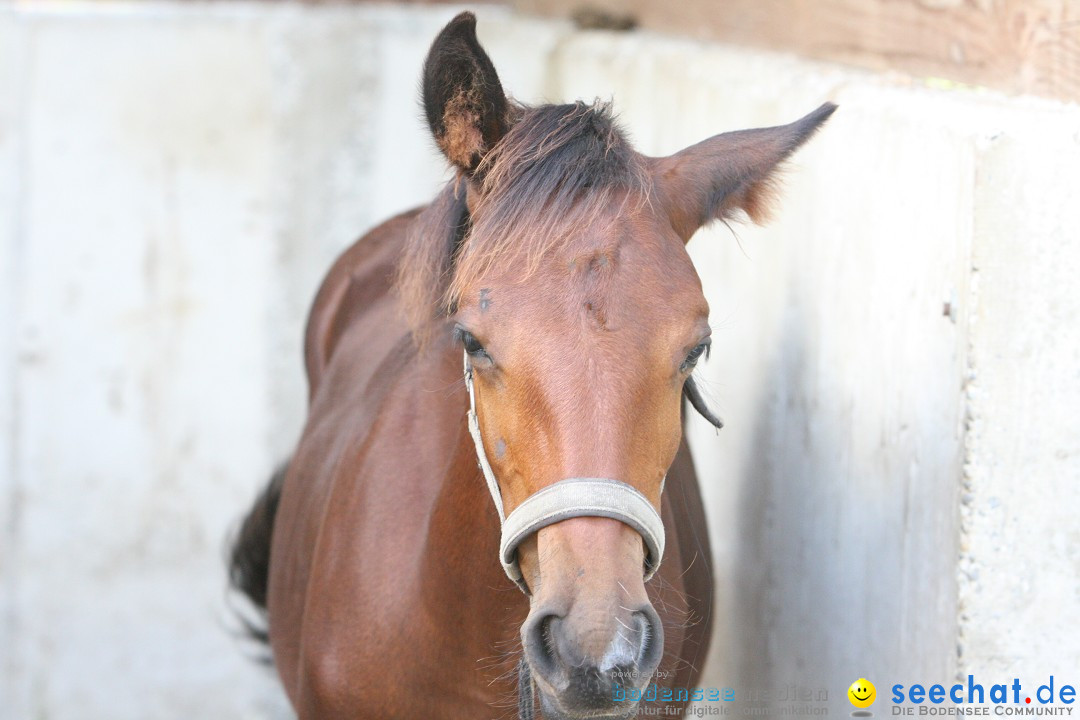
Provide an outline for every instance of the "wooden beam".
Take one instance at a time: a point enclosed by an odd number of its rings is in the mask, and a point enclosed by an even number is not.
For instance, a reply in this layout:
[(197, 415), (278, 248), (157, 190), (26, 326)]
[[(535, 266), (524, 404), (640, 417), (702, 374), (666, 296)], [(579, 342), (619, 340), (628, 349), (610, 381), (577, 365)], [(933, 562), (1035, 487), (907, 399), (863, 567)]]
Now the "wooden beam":
[(609, 14), (614, 21), (631, 15), (643, 28), (787, 52), (879, 70), (891, 70), (922, 78), (940, 78), (975, 86), (983, 86), (1014, 94), (1029, 94), (1080, 102), (1080, 0), (667, 0), (510, 0), (520, 10), (544, 15), (571, 16), (585, 8)]

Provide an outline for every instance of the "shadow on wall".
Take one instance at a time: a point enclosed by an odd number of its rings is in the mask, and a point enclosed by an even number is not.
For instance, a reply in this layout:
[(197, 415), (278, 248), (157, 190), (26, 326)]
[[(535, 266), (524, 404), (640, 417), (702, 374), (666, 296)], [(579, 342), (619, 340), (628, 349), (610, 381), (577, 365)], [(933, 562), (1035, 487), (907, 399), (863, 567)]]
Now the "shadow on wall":
[[(866, 644), (866, 635), (857, 618), (871, 604), (882, 618), (900, 612), (897, 596), (888, 608), (865, 600), (871, 567), (859, 567), (866, 547), (878, 547), (882, 558), (897, 558), (896, 538), (884, 535), (888, 523), (871, 519), (886, 510), (881, 501), (867, 501), (865, 522), (846, 525), (841, 515), (852, 503), (841, 497), (852, 484), (851, 436), (847, 431), (854, 419), (850, 402), (823, 413), (820, 406), (834, 399), (820, 397), (819, 388), (829, 382), (821, 377), (807, 333), (808, 319), (799, 307), (788, 306), (784, 314), (778, 344), (761, 377), (750, 450), (739, 490), (734, 570), (733, 635), (739, 654), (737, 700), (744, 705), (777, 707), (793, 697), (791, 690), (810, 690), (815, 703), (847, 701), (829, 671), (849, 664)], [(852, 680), (871, 671), (854, 669)]]
[(806, 597), (804, 587), (810, 580), (805, 574), (830, 574), (828, 554), (815, 555), (813, 545), (807, 542), (825, 519), (813, 509), (824, 489), (816, 482), (821, 469), (814, 464), (812, 456), (842, 457), (842, 440), (827, 423), (812, 429), (810, 423), (814, 415), (807, 399), (809, 363), (805, 323), (799, 321), (798, 312), (790, 309), (785, 314), (780, 343), (763, 372), (750, 451), (738, 497), (736, 540), (739, 548), (734, 557), (735, 600), (733, 606), (736, 647), (741, 650), (739, 681), (755, 692), (782, 687), (794, 682), (804, 684), (814, 672), (812, 666), (790, 678), (781, 676), (781, 665), (796, 648), (824, 650), (830, 629), (811, 620), (790, 634), (784, 618), (791, 613), (822, 617), (814, 611), (817, 604), (833, 602), (832, 597)]
[(771, 360), (758, 393), (758, 408), (749, 458), (739, 493), (736, 538), (739, 549), (735, 554), (734, 574), (736, 591), (733, 612), (739, 617), (734, 624), (736, 646), (744, 650), (739, 670), (742, 682), (754, 687), (771, 687), (775, 683), (774, 670), (776, 649), (772, 647), (772, 628), (781, 612), (780, 600), (786, 578), (774, 566), (778, 528), (793, 529), (787, 508), (777, 501), (789, 496), (792, 487), (802, 484), (793, 478), (789, 469), (791, 453), (782, 454), (777, 451), (786, 444), (778, 435), (778, 412), (790, 403), (797, 401), (787, 389), (788, 383), (797, 382), (800, 367), (805, 363), (805, 341), (797, 325), (792, 333), (783, 333), (783, 343)]
[[(952, 485), (943, 465), (919, 465), (936, 453), (906, 440), (906, 424), (896, 429), (876, 416), (884, 402), (873, 395), (861, 397), (850, 367), (829, 361), (828, 343), (815, 333), (815, 316), (821, 309), (807, 309), (796, 290), (783, 312), (775, 353), (766, 360), (757, 394), (754, 428), (738, 494), (733, 573), (732, 630), (737, 653), (738, 701), (756, 706), (783, 706), (796, 699), (792, 691), (812, 693), (811, 705), (847, 711), (846, 687), (859, 677), (890, 679), (901, 673), (940, 673), (949, 661), (951, 625), (932, 610), (931, 597), (950, 605), (948, 564), (956, 556), (949, 529), (954, 508), (934, 508), (933, 498), (921, 491), (928, 484)], [(941, 436), (940, 451), (949, 456), (955, 437)], [(936, 513), (942, 517), (943, 531), (928, 533)], [(920, 647), (924, 655), (920, 668), (911, 667)], [(880, 381), (881, 368), (873, 368), (871, 383)]]

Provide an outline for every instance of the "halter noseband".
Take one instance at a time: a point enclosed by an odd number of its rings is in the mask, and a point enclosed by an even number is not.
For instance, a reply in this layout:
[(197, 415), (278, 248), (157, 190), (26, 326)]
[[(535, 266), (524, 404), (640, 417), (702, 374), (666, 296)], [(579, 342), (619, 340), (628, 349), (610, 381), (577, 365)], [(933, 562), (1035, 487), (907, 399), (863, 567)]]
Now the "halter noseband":
[(526, 595), (530, 594), (521, 572), (517, 558), (517, 547), (530, 535), (549, 525), (574, 517), (605, 517), (618, 520), (633, 528), (641, 535), (647, 550), (644, 565), (645, 581), (649, 580), (656, 572), (662, 559), (665, 542), (664, 526), (659, 513), (642, 493), (624, 482), (606, 478), (567, 478), (543, 488), (524, 500), (510, 515), (506, 516), (501, 492), (485, 452), (475, 407), (475, 396), (471, 364), (467, 352), (464, 356), (464, 376), (469, 395), (468, 427), (474, 443), (479, 464), (500, 519), (501, 528), (500, 561), (506, 573)]

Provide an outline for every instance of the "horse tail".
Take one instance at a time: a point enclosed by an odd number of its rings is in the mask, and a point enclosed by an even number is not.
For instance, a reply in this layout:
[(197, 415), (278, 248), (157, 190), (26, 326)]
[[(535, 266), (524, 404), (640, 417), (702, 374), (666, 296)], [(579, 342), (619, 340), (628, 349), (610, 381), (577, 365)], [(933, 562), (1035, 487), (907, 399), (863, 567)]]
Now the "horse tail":
[(255, 620), (240, 616), (248, 635), (261, 642), (267, 643), (269, 639), (266, 623), (267, 607), (267, 593), (270, 565), (271, 544), (275, 518), (288, 465), (287, 461), (276, 470), (244, 519), (230, 550), (228, 562), (229, 584), (248, 598), (258, 611), (259, 619)]

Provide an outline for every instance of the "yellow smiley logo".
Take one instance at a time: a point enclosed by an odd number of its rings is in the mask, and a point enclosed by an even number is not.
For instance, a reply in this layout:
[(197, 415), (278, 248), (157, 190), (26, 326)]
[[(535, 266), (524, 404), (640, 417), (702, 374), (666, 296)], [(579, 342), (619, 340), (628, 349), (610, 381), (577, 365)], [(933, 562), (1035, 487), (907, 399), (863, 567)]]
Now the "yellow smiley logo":
[(876, 697), (876, 690), (873, 684), (864, 678), (860, 678), (849, 687), (848, 692), (848, 696), (851, 704), (858, 708), (866, 708), (873, 704)]

